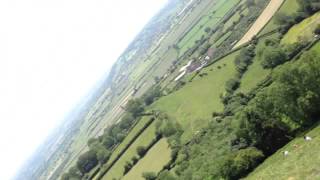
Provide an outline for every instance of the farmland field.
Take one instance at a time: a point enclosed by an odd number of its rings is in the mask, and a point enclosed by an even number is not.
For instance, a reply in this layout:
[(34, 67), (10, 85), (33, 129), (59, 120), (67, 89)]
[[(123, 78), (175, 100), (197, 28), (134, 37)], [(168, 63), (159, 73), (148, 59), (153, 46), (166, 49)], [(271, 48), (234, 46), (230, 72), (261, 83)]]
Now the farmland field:
[(235, 72), (234, 59), (239, 52), (235, 52), (216, 63), (208, 67), (201, 71), (201, 73), (207, 73), (207, 76), (200, 77), (196, 77), (192, 82), (188, 83), (180, 90), (162, 98), (155, 102), (151, 107), (151, 109), (160, 110), (166, 112), (180, 123), (181, 123), (185, 131), (183, 137), (184, 140), (186, 140), (202, 127), (205, 126), (213, 111), (222, 111), (223, 105), (220, 100), (220, 95), (224, 93), (225, 89), (225, 84), (229, 77), (233, 76)]
[(136, 150), (138, 146), (148, 146), (155, 137), (155, 130), (156, 132), (155, 126), (155, 122), (153, 122), (139, 137), (130, 147), (121, 157), (114, 165), (106, 174), (103, 178), (105, 180), (107, 180), (115, 178), (119, 178), (123, 176), (124, 168), (125, 165), (127, 161), (131, 161), (132, 157), (137, 156), (138, 156)]
[(171, 157), (171, 149), (170, 149), (166, 139), (161, 139), (160, 141), (156, 143), (140, 161), (131, 169), (127, 175), (123, 177), (123, 180), (144, 180), (143, 176), (142, 178), (142, 173), (147, 172), (153, 172), (157, 173), (162, 169), (164, 165), (170, 161)]

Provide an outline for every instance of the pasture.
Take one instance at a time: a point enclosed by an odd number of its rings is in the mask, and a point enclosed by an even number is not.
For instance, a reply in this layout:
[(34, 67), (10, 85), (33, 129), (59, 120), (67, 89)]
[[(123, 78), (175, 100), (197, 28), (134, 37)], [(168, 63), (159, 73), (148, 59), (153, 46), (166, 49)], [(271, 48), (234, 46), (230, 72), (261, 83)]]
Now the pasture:
[(137, 152), (136, 150), (138, 146), (145, 146), (145, 147), (149, 145), (155, 137), (155, 130), (156, 132), (155, 122), (153, 122), (136, 140), (130, 147), (121, 157), (114, 165), (105, 175), (103, 178), (103, 180), (109, 180), (115, 178), (121, 178), (123, 175), (124, 171), (124, 167), (127, 161), (131, 161), (131, 160), (134, 156), (138, 157)]
[[(277, 180), (281, 180), (286, 179), (290, 180), (309, 179), (318, 179), (320, 175), (319, 163), (320, 161), (319, 151), (320, 147), (320, 125), (306, 134), (314, 139), (310, 141), (305, 141), (303, 137), (304, 136), (298, 137), (285, 146), (279, 150), (273, 155), (266, 160), (247, 177), (246, 180), (257, 180), (255, 179), (264, 180), (271, 180), (269, 179)], [(284, 151), (288, 151), (290, 153), (285, 157), (283, 153)]]
[(143, 176), (141, 175), (145, 172), (153, 172), (158, 173), (163, 167), (165, 165), (170, 161), (171, 157), (171, 150), (167, 141), (164, 137), (152, 147), (148, 152), (123, 178), (123, 180), (144, 180)]
[(197, 76), (192, 82), (187, 83), (184, 87), (177, 91), (172, 93), (167, 96), (163, 97), (151, 105), (150, 109), (159, 110), (166, 112), (169, 116), (176, 119), (182, 126), (184, 130), (184, 133), (182, 137), (184, 141), (188, 140), (192, 135), (205, 126), (210, 118), (213, 111), (222, 111), (223, 105), (220, 99), (220, 95), (225, 92), (225, 84), (227, 80), (235, 74), (234, 58), (240, 52), (236, 52), (207, 67), (200, 72), (201, 73), (208, 74), (202, 77)]
[(314, 36), (314, 34), (313, 32), (315, 29), (320, 23), (320, 11), (312, 16), (304, 20), (300, 23), (292, 27), (286, 34), (283, 38), (281, 42), (283, 44), (292, 44), (299, 41), (307, 41), (311, 40)]

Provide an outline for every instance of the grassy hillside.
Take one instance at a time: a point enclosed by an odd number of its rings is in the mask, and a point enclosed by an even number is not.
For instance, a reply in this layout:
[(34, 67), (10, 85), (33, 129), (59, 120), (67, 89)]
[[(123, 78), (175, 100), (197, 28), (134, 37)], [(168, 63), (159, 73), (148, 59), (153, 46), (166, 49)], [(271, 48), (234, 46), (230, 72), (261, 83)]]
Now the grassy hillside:
[(183, 88), (169, 95), (162, 98), (158, 101), (153, 104), (150, 108), (152, 109), (164, 111), (177, 120), (182, 126), (185, 132), (184, 131), (183, 139), (186, 140), (193, 136), (193, 134), (205, 126), (210, 118), (213, 111), (220, 111), (223, 109), (223, 105), (220, 100), (220, 95), (224, 93), (225, 89), (224, 86), (229, 77), (233, 76), (235, 72), (234, 59), (238, 52), (235, 52), (216, 63), (211, 66), (207, 67), (200, 72), (203, 74), (207, 74), (202, 77), (198, 76), (194, 78), (192, 82), (188, 82)]
[(300, 23), (292, 27), (288, 32), (283, 38), (281, 42), (281, 43), (286, 44), (292, 44), (299, 41), (307, 41), (313, 38), (314, 37), (314, 33), (313, 33), (316, 28), (320, 23), (320, 12), (304, 20)]
[[(297, 138), (282, 148), (277, 151), (274, 155), (269, 158), (253, 172), (249, 176), (243, 179), (252, 180), (271, 180), (269, 179), (278, 180), (287, 180), (318, 179), (320, 176), (320, 172), (319, 167), (320, 157), (318, 153), (320, 146), (320, 126), (318, 126), (306, 134), (306, 135), (314, 138), (310, 141), (305, 141), (303, 136)], [(283, 151), (287, 151), (289, 152), (288, 156), (284, 156)]]

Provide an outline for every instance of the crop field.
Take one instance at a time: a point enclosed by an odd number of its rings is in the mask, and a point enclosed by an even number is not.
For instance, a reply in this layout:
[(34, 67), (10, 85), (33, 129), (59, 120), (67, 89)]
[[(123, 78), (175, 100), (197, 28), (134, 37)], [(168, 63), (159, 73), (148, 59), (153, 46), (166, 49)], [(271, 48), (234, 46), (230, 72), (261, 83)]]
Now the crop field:
[(162, 98), (157, 101), (149, 108), (166, 112), (170, 116), (178, 121), (183, 127), (185, 131), (183, 135), (183, 139), (186, 140), (202, 127), (206, 125), (206, 123), (210, 118), (213, 111), (222, 111), (223, 105), (220, 100), (220, 95), (224, 93), (225, 89), (225, 84), (228, 79), (235, 74), (234, 58), (239, 52), (235, 52), (216, 63), (202, 70), (201, 73), (207, 73), (207, 76), (200, 77), (196, 77), (192, 82), (188, 83), (181, 89), (169, 95)]
[(297, 2), (297, 0), (285, 0), (285, 1), (278, 11), (274, 16), (263, 29), (259, 34), (264, 34), (269, 32), (277, 28), (279, 26), (276, 23), (276, 19), (275, 17), (279, 14), (285, 14), (289, 16), (296, 12), (298, 10), (299, 6)]
[(312, 16), (306, 19), (300, 23), (291, 28), (288, 32), (283, 38), (281, 42), (283, 44), (291, 44), (302, 40), (306, 40), (307, 41), (313, 38), (314, 34), (313, 32), (315, 29), (320, 23), (320, 13), (317, 13)]
[(171, 157), (171, 150), (167, 141), (165, 138), (163, 138), (153, 146), (143, 158), (129, 171), (127, 175), (123, 177), (123, 180), (144, 180), (143, 176), (142, 178), (142, 173), (147, 172), (153, 172), (158, 173), (163, 167), (165, 165), (170, 161)]
[(155, 130), (156, 132), (155, 126), (155, 122), (153, 122), (139, 137), (130, 147), (121, 157), (108, 172), (103, 178), (103, 180), (107, 180), (115, 178), (119, 178), (123, 176), (124, 168), (125, 165), (127, 161), (131, 161), (131, 160), (134, 156), (138, 156), (136, 150), (138, 146), (146, 146), (150, 144), (151, 142), (155, 137)]

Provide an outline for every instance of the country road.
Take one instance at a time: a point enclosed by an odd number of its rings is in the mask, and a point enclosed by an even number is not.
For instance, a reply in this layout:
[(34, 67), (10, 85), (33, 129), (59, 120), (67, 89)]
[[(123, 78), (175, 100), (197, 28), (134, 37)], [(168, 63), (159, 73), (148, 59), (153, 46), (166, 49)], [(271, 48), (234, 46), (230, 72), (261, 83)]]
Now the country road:
[(263, 29), (264, 26), (270, 21), (273, 16), (281, 6), (284, 1), (285, 0), (271, 0), (267, 6), (255, 22), (248, 31), (241, 39), (233, 48), (236, 48), (248, 42)]

